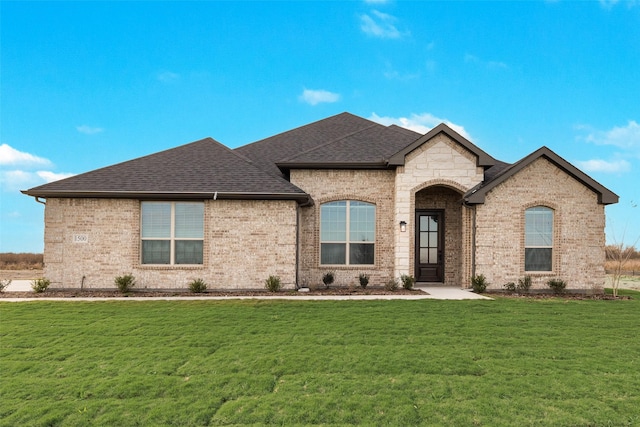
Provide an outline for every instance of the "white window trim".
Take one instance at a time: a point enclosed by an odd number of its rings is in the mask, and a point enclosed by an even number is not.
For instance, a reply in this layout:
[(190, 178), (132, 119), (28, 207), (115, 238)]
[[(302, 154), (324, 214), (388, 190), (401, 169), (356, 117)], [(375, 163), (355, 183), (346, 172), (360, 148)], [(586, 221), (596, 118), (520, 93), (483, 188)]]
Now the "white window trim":
[[(555, 209), (545, 205), (537, 205), (528, 207), (524, 211), (525, 218), (524, 225), (524, 231), (525, 235), (524, 242), (524, 259), (523, 268), (526, 273), (533, 273), (548, 274), (554, 271), (555, 267), (555, 243), (556, 213)], [(551, 212), (551, 245), (526, 245), (526, 219), (527, 211), (535, 208), (545, 208)], [(526, 249), (551, 249), (551, 266), (549, 270), (527, 270), (526, 261)]]
[[(170, 204), (171, 209), (170, 218), (170, 237), (154, 237), (142, 238), (142, 232), (143, 222), (142, 214), (140, 216), (140, 246), (139, 261), (142, 266), (177, 266), (181, 267), (196, 266), (202, 266), (204, 263), (204, 252), (203, 255), (203, 264), (175, 264), (175, 244), (176, 240), (184, 241), (188, 240), (193, 241), (203, 241), (203, 253), (204, 251), (204, 209), (203, 212), (203, 238), (175, 238), (175, 218), (176, 204), (179, 203), (204, 203), (200, 202), (152, 201), (140, 203), (140, 212), (142, 213), (142, 204)], [(170, 260), (169, 264), (159, 264), (143, 263), (143, 257), (142, 242), (147, 241), (167, 241), (168, 239), (170, 243)]]
[[(377, 207), (374, 203), (353, 199), (343, 199), (339, 200), (332, 200), (320, 204), (320, 229), (322, 226), (322, 205), (337, 202), (346, 202), (346, 217), (345, 221), (346, 225), (345, 235), (346, 241), (322, 241), (321, 228), (319, 235), (319, 265), (325, 267), (346, 267), (350, 266), (367, 267), (375, 266), (376, 252), (376, 244), (377, 237), (376, 233), (377, 215)], [(372, 242), (366, 242), (350, 241), (350, 230), (351, 226), (350, 219), (350, 212), (351, 202), (355, 202), (366, 203), (374, 207), (374, 234)], [(374, 248), (374, 261), (370, 264), (350, 264), (350, 247), (351, 243), (362, 244), (371, 244)], [(322, 244), (345, 244), (345, 264), (322, 264)]]

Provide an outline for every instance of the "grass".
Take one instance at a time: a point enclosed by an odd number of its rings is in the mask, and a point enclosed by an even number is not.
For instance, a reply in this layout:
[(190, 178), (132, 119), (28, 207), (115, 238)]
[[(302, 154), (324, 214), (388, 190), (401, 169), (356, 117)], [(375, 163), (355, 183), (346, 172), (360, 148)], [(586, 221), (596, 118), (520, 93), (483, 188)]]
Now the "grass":
[(637, 334), (640, 299), (620, 301), (584, 301), (500, 299), (493, 301), (276, 301), (56, 302), (0, 303), (0, 425), (60, 426), (215, 425), (314, 425), (569, 426), (640, 426), (640, 341)]

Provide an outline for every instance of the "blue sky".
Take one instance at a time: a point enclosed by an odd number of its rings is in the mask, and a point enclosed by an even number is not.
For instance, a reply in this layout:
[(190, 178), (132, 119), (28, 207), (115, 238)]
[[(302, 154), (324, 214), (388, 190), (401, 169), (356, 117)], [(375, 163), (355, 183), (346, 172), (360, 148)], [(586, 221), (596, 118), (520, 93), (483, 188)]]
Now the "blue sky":
[(620, 204), (606, 207), (608, 241), (634, 241), (640, 234), (640, 137), (640, 2), (607, 1), (577, 2), (411, 2), (378, 0), (355, 2), (93, 2), (0, 2), (1, 30), (0, 121), (0, 252), (42, 252), (44, 206), (18, 192), (36, 185), (170, 148), (210, 136), (232, 148), (345, 111), (386, 124), (395, 123), (423, 132), (443, 121), (452, 125), (497, 159), (513, 163), (544, 144), (620, 195)]

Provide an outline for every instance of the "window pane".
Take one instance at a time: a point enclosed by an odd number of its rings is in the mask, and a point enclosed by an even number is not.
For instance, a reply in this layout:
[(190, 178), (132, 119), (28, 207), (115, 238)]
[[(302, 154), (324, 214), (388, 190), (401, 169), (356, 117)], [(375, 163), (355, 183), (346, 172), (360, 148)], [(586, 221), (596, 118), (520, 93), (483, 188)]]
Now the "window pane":
[(169, 238), (171, 231), (171, 203), (155, 203), (143, 202), (141, 207), (142, 225), (141, 224), (143, 238)]
[(525, 247), (538, 246), (545, 246), (549, 247), (553, 245), (553, 211), (548, 208), (539, 206), (525, 210)]
[(203, 264), (203, 241), (195, 240), (177, 240), (175, 243), (175, 264)]
[(203, 227), (204, 203), (176, 203), (175, 208), (175, 238), (203, 238)]
[(170, 264), (170, 240), (142, 240), (142, 264)]
[(419, 262), (422, 264), (427, 264), (429, 261), (429, 255), (428, 248), (420, 248), (419, 251), (419, 258), (420, 258)]
[(346, 244), (336, 243), (322, 243), (321, 246), (321, 264), (339, 264), (341, 265), (346, 263)]
[(320, 227), (321, 237), (321, 241), (325, 242), (328, 241), (346, 241), (346, 201), (340, 201), (338, 202), (332, 202), (321, 205), (321, 223)]
[(552, 271), (552, 248), (525, 248), (525, 271)]
[(350, 204), (350, 241), (355, 242), (373, 242), (375, 233), (375, 205), (363, 202), (351, 201)]
[(349, 264), (374, 264), (374, 244), (357, 244), (353, 243), (349, 245), (350, 249), (350, 253)]

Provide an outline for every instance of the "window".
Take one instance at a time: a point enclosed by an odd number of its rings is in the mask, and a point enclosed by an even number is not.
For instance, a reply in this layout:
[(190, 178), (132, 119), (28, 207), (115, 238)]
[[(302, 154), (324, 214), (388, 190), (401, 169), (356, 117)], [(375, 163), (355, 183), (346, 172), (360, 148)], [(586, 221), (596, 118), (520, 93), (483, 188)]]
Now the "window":
[(553, 236), (553, 223), (554, 219), (553, 210), (549, 208), (541, 206), (537, 206), (525, 210), (525, 271), (552, 271)]
[(141, 260), (142, 264), (203, 264), (204, 204), (200, 202), (142, 202), (141, 207)]
[(321, 243), (320, 252), (320, 263), (324, 265), (374, 265), (375, 227), (375, 205), (368, 203), (356, 201), (337, 201), (322, 204), (320, 210), (320, 239)]

